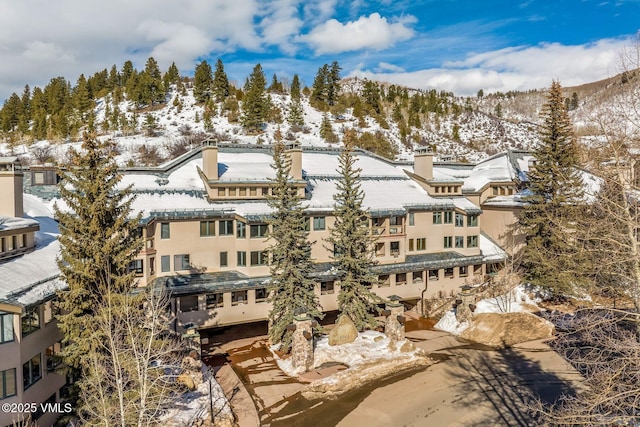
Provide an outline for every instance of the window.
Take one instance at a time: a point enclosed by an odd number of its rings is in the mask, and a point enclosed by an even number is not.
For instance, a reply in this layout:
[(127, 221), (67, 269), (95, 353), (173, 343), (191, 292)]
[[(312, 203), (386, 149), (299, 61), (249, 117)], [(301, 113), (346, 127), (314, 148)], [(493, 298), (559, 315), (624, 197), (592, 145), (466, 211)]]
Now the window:
[(454, 276), (454, 269), (452, 268), (447, 268), (444, 270), (444, 274), (445, 278), (453, 278)]
[(396, 241), (394, 242), (390, 242), (390, 251), (392, 255), (398, 255), (400, 251), (400, 242)]
[(257, 188), (255, 187), (250, 187), (249, 191), (249, 195), (252, 196), (256, 196), (257, 194)]
[(266, 251), (252, 251), (250, 255), (251, 257), (251, 266), (266, 265), (268, 262), (268, 252)]
[(218, 196), (220, 197), (224, 197), (226, 194), (225, 188), (218, 188)]
[(311, 221), (309, 217), (304, 217), (304, 231), (310, 231), (310, 223)]
[(397, 216), (391, 216), (389, 222), (390, 225), (395, 226), (402, 225), (402, 218)]
[(14, 341), (14, 332), (13, 323), (14, 315), (9, 313), (2, 313), (0, 316), (0, 343), (10, 342)]
[(20, 248), (22, 248), (26, 247), (27, 243), (27, 236), (26, 234), (22, 234), (21, 236), (20, 243)]
[(396, 285), (405, 285), (407, 280), (407, 276), (406, 273), (397, 273), (396, 276)]
[(206, 308), (209, 309), (224, 307), (224, 302), (223, 293), (214, 293), (210, 294), (206, 294)]
[(313, 229), (316, 230), (325, 230), (326, 226), (325, 219), (325, 217), (313, 217)]
[(321, 293), (322, 295), (329, 294), (333, 294), (334, 292), (335, 282), (333, 281), (326, 281), (320, 283), (320, 287)]
[(267, 289), (265, 288), (259, 288), (255, 290), (255, 302), (257, 303), (266, 302), (267, 298)]
[(433, 224), (442, 224), (442, 212), (433, 212)]
[(499, 188), (497, 187), (492, 187), (492, 191), (493, 195), (497, 196), (499, 193)]
[(459, 269), (459, 277), (467, 277), (468, 275), (468, 266), (460, 266)]
[(453, 223), (453, 212), (451, 211), (445, 211), (444, 214), (444, 222), (445, 224), (449, 224)]
[(455, 248), (463, 248), (464, 246), (464, 236), (455, 236)]
[(478, 236), (476, 235), (472, 235), (474, 236), (468, 236), (467, 239), (467, 247), (469, 248), (473, 248), (478, 247)]
[(476, 264), (478, 265), (474, 265), (473, 272), (474, 275), (481, 275), (482, 273), (482, 264)]
[(228, 265), (228, 252), (224, 251), (225, 252), (220, 252), (220, 267), (227, 267)]
[(237, 266), (246, 266), (246, 252), (244, 251), (238, 251), (237, 254)]
[(445, 236), (444, 239), (444, 248), (452, 248), (453, 244), (453, 240), (452, 236)]
[(455, 226), (458, 227), (464, 227), (464, 215), (463, 215), (459, 213), (455, 213)]
[(22, 336), (24, 337), (40, 328), (40, 321), (39, 306), (29, 308), (21, 318), (21, 326)]
[(23, 382), (25, 390), (36, 382), (42, 377), (41, 366), (41, 354), (39, 353), (28, 361), (23, 364)]
[(245, 188), (239, 188), (239, 196), (246, 196), (247, 193), (247, 189)]
[(426, 250), (426, 238), (420, 238), (416, 239), (416, 250), (419, 251)]
[(379, 243), (376, 243), (376, 255), (379, 256), (384, 256), (385, 254), (385, 243)]
[(230, 187), (229, 190), (229, 196), (236, 196), (236, 187)]
[(219, 235), (221, 236), (228, 235), (232, 235), (233, 233), (233, 220), (223, 220), (219, 221)]
[(245, 291), (233, 291), (232, 294), (232, 305), (244, 304), (247, 300), (248, 290), (243, 290)]
[(60, 354), (61, 348), (61, 342), (56, 342), (51, 346), (47, 347), (45, 354), (46, 364), (47, 371), (50, 372), (54, 370), (61, 362)]
[(174, 255), (174, 269), (175, 271), (186, 270), (190, 269), (190, 265), (189, 254), (181, 254), (177, 255)]
[(162, 223), (160, 224), (161, 230), (161, 239), (170, 239), (170, 223)]
[(431, 281), (437, 281), (439, 278), (439, 270), (435, 269), (433, 269), (428, 271), (428, 280)]
[(268, 232), (268, 225), (266, 224), (254, 224), (250, 226), (250, 237), (253, 238), (259, 238), (266, 237)]
[(155, 276), (155, 257), (151, 257), (149, 263), (149, 275), (153, 276), (154, 274)]
[(162, 256), (161, 257), (161, 272), (169, 272), (170, 270), (170, 256), (168, 255), (164, 255)]
[(389, 229), (389, 233), (392, 234), (401, 234), (403, 231), (402, 225), (403, 221), (403, 217), (393, 216), (391, 216), (389, 220), (390, 225)]
[(478, 215), (468, 215), (467, 218), (467, 226), (469, 227), (473, 227), (478, 226)]
[(34, 172), (33, 175), (33, 181), (35, 185), (44, 185), (45, 179), (44, 174), (45, 176), (44, 172)]
[(128, 268), (129, 272), (133, 272), (137, 275), (142, 275), (143, 273), (143, 260), (137, 259), (130, 262), (129, 263)]
[(198, 309), (198, 296), (196, 295), (190, 295), (188, 296), (184, 296), (179, 298), (180, 304), (180, 311), (182, 312), (186, 312), (197, 311)]
[(261, 192), (263, 196), (267, 196), (269, 193), (269, 187), (262, 187), (262, 188)]
[(421, 283), (423, 282), (423, 278), (422, 271), (417, 271), (412, 273), (412, 283)]
[(1, 389), (0, 392), (0, 399), (4, 399), (16, 395), (16, 368), (5, 370), (0, 372)]
[(201, 221), (200, 224), (200, 236), (203, 237), (215, 236), (215, 221)]
[(408, 251), (410, 252), (414, 251), (414, 239), (409, 239), (408, 246)]
[(240, 221), (238, 221), (236, 222), (237, 226), (237, 230), (236, 230), (238, 239), (239, 238), (245, 238), (246, 236), (246, 224)]
[(410, 227), (415, 225), (415, 214), (413, 213), (409, 213), (408, 222)]

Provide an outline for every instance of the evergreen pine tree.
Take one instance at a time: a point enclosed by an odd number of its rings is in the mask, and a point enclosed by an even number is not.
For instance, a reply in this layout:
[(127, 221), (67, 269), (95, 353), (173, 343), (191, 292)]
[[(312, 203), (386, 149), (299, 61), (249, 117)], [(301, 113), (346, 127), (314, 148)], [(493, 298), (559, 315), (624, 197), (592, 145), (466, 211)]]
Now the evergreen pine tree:
[(327, 82), (329, 73), (329, 69), (327, 64), (325, 64), (319, 68), (312, 85), (312, 89), (310, 101), (314, 107), (323, 110), (327, 109), (328, 86)]
[(290, 124), (292, 128), (299, 128), (304, 125), (304, 121), (303, 110), (302, 104), (298, 101), (292, 100), (289, 104), (289, 109), (287, 119), (288, 123)]
[(327, 97), (326, 101), (329, 106), (333, 106), (337, 100), (340, 89), (339, 80), (340, 82), (340, 74), (341, 68), (337, 61), (333, 61), (330, 67), (326, 76), (326, 81), (327, 91), (326, 95)]
[(298, 74), (294, 74), (291, 85), (290, 90), (291, 99), (295, 101), (300, 101), (301, 93), (301, 87), (299, 79)]
[(523, 264), (526, 279), (536, 285), (544, 286), (558, 296), (571, 291), (574, 285), (579, 284), (584, 269), (580, 265), (580, 258), (576, 238), (576, 229), (579, 210), (583, 202), (583, 185), (580, 177), (577, 147), (571, 123), (565, 108), (560, 84), (554, 80), (542, 112), (543, 123), (540, 130), (541, 143), (534, 153), (536, 162), (529, 172), (529, 194), (525, 199), (526, 203), (519, 217), (519, 221), (526, 236), (526, 245), (523, 251)]
[(324, 139), (327, 143), (334, 143), (338, 142), (337, 135), (333, 132), (333, 128), (328, 113), (324, 112), (320, 128), (320, 137)]
[(210, 98), (211, 94), (213, 80), (213, 76), (211, 67), (205, 59), (201, 63), (196, 66), (194, 74), (193, 94), (197, 102), (205, 102)]
[(212, 89), (214, 97), (217, 102), (222, 102), (229, 96), (230, 92), (230, 87), (228, 79), (224, 69), (223, 62), (219, 59), (217, 61), (215, 70), (213, 78), (213, 84)]
[(269, 107), (266, 95), (266, 78), (259, 63), (254, 68), (245, 85), (245, 93), (242, 105), (242, 127), (249, 132), (257, 132), (261, 130), (261, 126), (265, 121)]
[(311, 254), (311, 245), (308, 239), (307, 221), (298, 191), (291, 175), (291, 160), (285, 151), (283, 142), (276, 142), (274, 146), (273, 165), (275, 172), (272, 193), (268, 198), (268, 203), (272, 210), (272, 218), (269, 222), (271, 227), (269, 238), (272, 243), (269, 248), (271, 272), (270, 297), (272, 308), (269, 314), (270, 329), (269, 336), (272, 343), (282, 343), (282, 350), (288, 350), (291, 343), (291, 331), (287, 330), (287, 325), (292, 323), (297, 310), (305, 311), (312, 318), (323, 318), (315, 291), (315, 283), (311, 276), (313, 269)]
[(60, 292), (60, 306), (62, 310), (58, 325), (65, 337), (65, 346), (61, 354), (68, 367), (79, 369), (84, 356), (90, 350), (89, 337), (93, 332), (92, 316), (95, 308), (108, 293), (127, 293), (134, 285), (135, 273), (128, 270), (128, 266), (142, 246), (142, 241), (137, 232), (139, 217), (129, 218), (133, 200), (128, 189), (124, 191), (115, 190), (121, 178), (117, 171), (112, 141), (101, 142), (94, 137), (85, 134), (81, 152), (71, 150), (71, 163), (59, 188), (61, 198), (71, 211), (62, 211), (56, 205), (55, 214), (59, 220), (61, 252), (57, 262), (63, 280), (68, 284), (68, 290)]
[(374, 313), (378, 311), (376, 304), (382, 302), (380, 298), (371, 291), (372, 286), (378, 283), (378, 277), (372, 272), (372, 268), (375, 264), (374, 257), (374, 248), (375, 240), (372, 236), (369, 224), (370, 219), (363, 207), (364, 193), (359, 182), (361, 169), (356, 168), (354, 152), (355, 141), (345, 135), (344, 148), (340, 155), (338, 172), (341, 178), (337, 183), (337, 192), (334, 196), (335, 225), (331, 231), (331, 236), (327, 241), (333, 246), (334, 260), (339, 271), (340, 287), (338, 298), (338, 306), (341, 313), (347, 315), (354, 323), (359, 330), (375, 327), (376, 323)]

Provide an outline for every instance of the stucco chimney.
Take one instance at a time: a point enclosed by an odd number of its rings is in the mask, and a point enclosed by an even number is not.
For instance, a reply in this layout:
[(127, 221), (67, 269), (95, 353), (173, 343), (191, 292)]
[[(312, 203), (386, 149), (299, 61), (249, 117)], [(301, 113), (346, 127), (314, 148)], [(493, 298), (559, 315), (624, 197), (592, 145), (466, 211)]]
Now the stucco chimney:
[(24, 213), (23, 208), (23, 174), (19, 160), (15, 157), (0, 157), (0, 216), (17, 217), (23, 217)]
[(433, 152), (431, 148), (425, 146), (416, 148), (414, 155), (414, 173), (420, 177), (426, 180), (433, 180)]
[(219, 178), (218, 173), (218, 148), (217, 141), (210, 139), (208, 139), (202, 142), (202, 149), (203, 171), (208, 180), (216, 180)]
[(292, 177), (296, 180), (302, 180), (302, 150), (300, 146), (299, 142), (291, 142), (293, 143), (287, 144), (285, 153), (288, 155), (291, 160), (291, 173)]

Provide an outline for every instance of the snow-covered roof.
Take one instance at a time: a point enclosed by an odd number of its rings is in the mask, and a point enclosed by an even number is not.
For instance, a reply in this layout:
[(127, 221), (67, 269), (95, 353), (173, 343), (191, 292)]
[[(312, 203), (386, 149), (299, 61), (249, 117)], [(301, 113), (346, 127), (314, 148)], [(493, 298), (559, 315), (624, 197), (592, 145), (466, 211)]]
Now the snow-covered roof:
[(41, 230), (35, 233), (36, 249), (32, 252), (28, 253), (0, 264), (0, 300), (21, 305), (29, 305), (45, 299), (53, 294), (64, 285), (57, 277), (59, 273), (56, 260), (60, 247), (57, 237), (59, 233), (57, 223), (52, 217), (52, 213), (37, 197), (24, 194), (24, 209), (28, 220), (39, 224)]
[(483, 262), (496, 261), (503, 261), (507, 259), (508, 255), (500, 246), (484, 233), (480, 233), (479, 244), (481, 253), (483, 257)]
[(21, 229), (38, 225), (38, 222), (34, 220), (29, 218), (7, 217), (0, 216), (0, 231), (13, 230)]

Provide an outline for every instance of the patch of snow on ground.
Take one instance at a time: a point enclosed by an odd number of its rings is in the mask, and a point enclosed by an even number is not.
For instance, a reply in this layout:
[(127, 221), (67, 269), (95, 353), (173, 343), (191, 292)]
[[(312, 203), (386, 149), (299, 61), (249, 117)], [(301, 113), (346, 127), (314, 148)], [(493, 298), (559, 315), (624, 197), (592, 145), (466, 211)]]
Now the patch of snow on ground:
[(211, 379), (211, 394), (209, 388), (209, 381), (202, 382), (195, 390), (187, 392), (181, 395), (176, 402), (174, 408), (168, 411), (162, 418), (165, 426), (183, 426), (192, 425), (199, 420), (210, 420), (210, 406), (213, 404), (214, 417), (219, 418), (233, 419), (233, 417), (229, 403), (220, 385), (213, 379)]
[(537, 306), (535, 301), (531, 299), (525, 290), (523, 285), (519, 285), (504, 295), (492, 298), (484, 299), (477, 303), (475, 313), (493, 313), (516, 312), (521, 312), (530, 311), (531, 306)]
[[(400, 349), (406, 340), (396, 342), (391, 350), (390, 345), (390, 340), (387, 336), (380, 332), (372, 331), (366, 331), (359, 334), (354, 342), (335, 346), (328, 345), (328, 337), (323, 337), (316, 341), (315, 347), (313, 368), (317, 368), (326, 363), (331, 362), (337, 362), (347, 365), (349, 369), (373, 362), (387, 360), (395, 360), (399, 359), (406, 360), (417, 358), (419, 353), (423, 350), (418, 349), (407, 352), (401, 352)], [(284, 359), (280, 359), (274, 352), (274, 357), (282, 371), (289, 376), (297, 376), (305, 371), (296, 370), (292, 365), (292, 358)]]
[(443, 331), (451, 333), (453, 335), (459, 335), (469, 326), (469, 322), (459, 322), (455, 316), (455, 313), (452, 309), (444, 314), (442, 318), (434, 326), (434, 328)]

